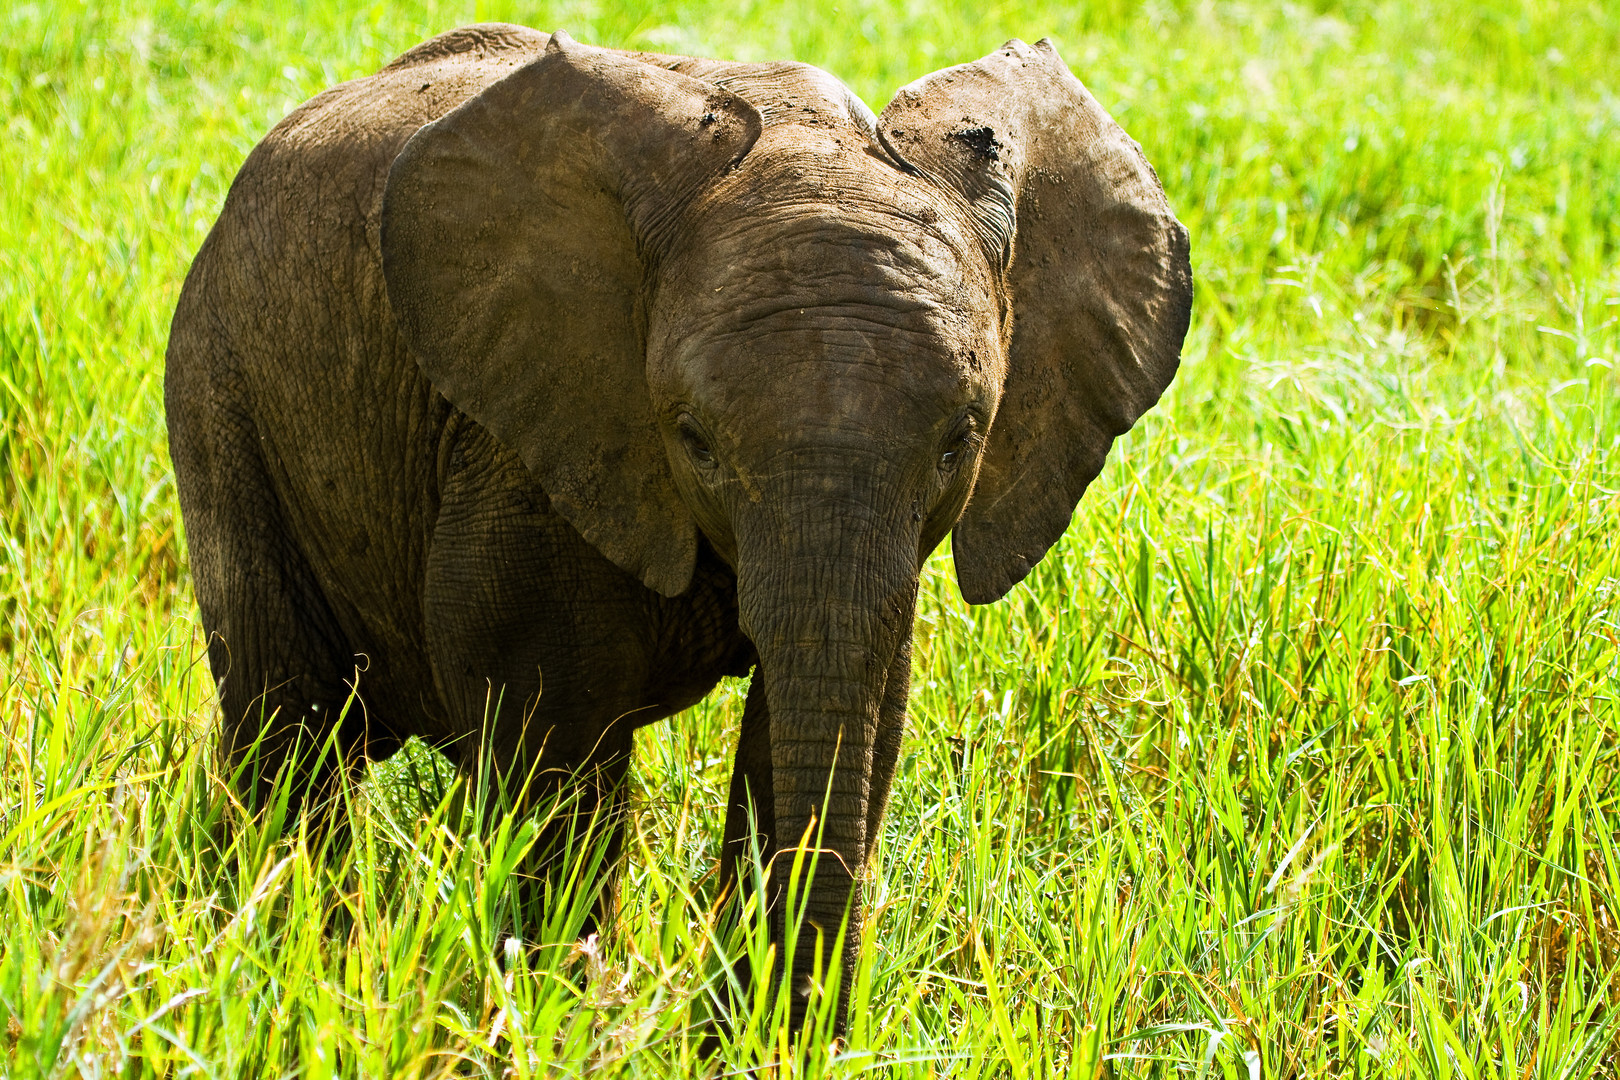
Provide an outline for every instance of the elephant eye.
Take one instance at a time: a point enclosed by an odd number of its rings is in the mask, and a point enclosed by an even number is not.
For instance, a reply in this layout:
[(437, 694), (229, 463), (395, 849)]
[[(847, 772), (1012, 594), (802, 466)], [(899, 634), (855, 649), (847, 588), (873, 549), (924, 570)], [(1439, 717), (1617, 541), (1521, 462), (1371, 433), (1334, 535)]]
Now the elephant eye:
[(938, 470), (948, 475), (953, 473), (971, 456), (981, 439), (974, 418), (970, 415), (963, 417), (952, 431), (951, 436), (947, 439), (938, 461)]
[(677, 428), (681, 441), (687, 452), (696, 464), (706, 469), (715, 463), (712, 448), (695, 421), (689, 415), (683, 415), (677, 422)]

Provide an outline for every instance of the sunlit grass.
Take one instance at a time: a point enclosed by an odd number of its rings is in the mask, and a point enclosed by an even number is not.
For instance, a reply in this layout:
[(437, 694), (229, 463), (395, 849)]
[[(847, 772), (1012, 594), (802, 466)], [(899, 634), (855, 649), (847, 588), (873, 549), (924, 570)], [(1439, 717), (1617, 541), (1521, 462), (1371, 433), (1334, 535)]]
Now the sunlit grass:
[(414, 747), (352, 792), (354, 836), (336, 849), (270, 822), (216, 848), (230, 796), (208, 767), (214, 705), (188, 580), (161, 414), (161, 356), (179, 283), (246, 150), (295, 103), (449, 26), (489, 17), (567, 29), (582, 41), (755, 59), (789, 57), (826, 65), (877, 108), (904, 82), (1017, 37), (1046, 35), (1146, 149), (1192, 237), (1198, 292), (1183, 370), (1161, 406), (1118, 447), (1060, 547), (1003, 603), (966, 609), (940, 552), (925, 579), (910, 735), (876, 868), (847, 1044), (793, 1049), (768, 999), (749, 1000), (719, 1066), (958, 1076), (1599, 1076), (1620, 1068), (1617, 674), (1620, 663), (1620, 405), (1620, 13), (1598, 3), (1090, 4), (621, 5), (135, 5), (11, 4), (0, 17), (0, 1071), (15, 1075), (690, 1075), (724, 976), (720, 953), (770, 961), (759, 933), (714, 925), (716, 847), (742, 684), (640, 737), (618, 917), (600, 942), (577, 942), (581, 903), (556, 904), (518, 947), (504, 940), (529, 821), (479, 830), (442, 762)]

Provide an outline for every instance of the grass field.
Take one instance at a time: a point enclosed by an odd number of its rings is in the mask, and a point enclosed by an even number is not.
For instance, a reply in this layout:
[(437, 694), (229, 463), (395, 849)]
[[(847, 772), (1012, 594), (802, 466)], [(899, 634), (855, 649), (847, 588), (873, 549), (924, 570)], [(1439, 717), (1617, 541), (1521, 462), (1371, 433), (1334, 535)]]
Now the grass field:
[(689, 1075), (697, 1066), (693, 1026), (714, 978), (713, 869), (741, 683), (638, 739), (632, 835), (618, 923), (596, 949), (571, 948), (562, 923), (530, 936), (562, 945), (503, 961), (498, 941), (518, 824), (482, 837), (456, 813), (425, 750), (389, 762), (357, 792), (353, 850), (315, 858), (298, 836), (248, 828), (225, 860), (207, 839), (229, 799), (209, 768), (213, 706), (163, 433), (161, 359), (180, 280), (245, 153), (292, 105), (449, 26), (490, 17), (567, 30), (585, 42), (825, 65), (878, 109), (899, 84), (1017, 37), (1054, 36), (1071, 66), (1143, 145), (1192, 235), (1198, 294), (1182, 372), (1163, 402), (1116, 450), (1059, 548), (1000, 605), (966, 608), (941, 551), (924, 583), (911, 729), (883, 844), (847, 1046), (798, 1058), (768, 1015), (743, 1026), (718, 1067), (955, 1076), (1614, 1076), (1620, 1069), (1620, 392), (1620, 8), (1594, 2), (1100, 3), (668, 3), (452, 4), (8, 3), (0, 16), (0, 1074), (19, 1076)]

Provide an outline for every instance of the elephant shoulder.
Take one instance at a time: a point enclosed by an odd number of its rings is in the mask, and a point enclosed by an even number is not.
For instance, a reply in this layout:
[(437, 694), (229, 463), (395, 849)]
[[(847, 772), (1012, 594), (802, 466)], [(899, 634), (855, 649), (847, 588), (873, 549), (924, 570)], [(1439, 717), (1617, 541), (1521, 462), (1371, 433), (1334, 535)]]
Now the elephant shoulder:
[(333, 86), (300, 106), (273, 128), (249, 159), (244, 174), (257, 156), (275, 159), (291, 156), (325, 158), (330, 151), (342, 158), (385, 169), (409, 137), (423, 125), (437, 119), (543, 52), (550, 36), (526, 28), (505, 24), (483, 24), (450, 31), (412, 48), (374, 74)]
[[(381, 198), (392, 161), (414, 133), (542, 52), (548, 36), (514, 26), (486, 25), (453, 30), (407, 52), (379, 72), (332, 87), (293, 110), (253, 148), (234, 179), (221, 214), (192, 271), (195, 286), (208, 292), (207, 305), (218, 313), (274, 309), (274, 293), (318, 288), (324, 296), (381, 293), (377, 232)], [(320, 297), (301, 295), (284, 298), (296, 307)]]

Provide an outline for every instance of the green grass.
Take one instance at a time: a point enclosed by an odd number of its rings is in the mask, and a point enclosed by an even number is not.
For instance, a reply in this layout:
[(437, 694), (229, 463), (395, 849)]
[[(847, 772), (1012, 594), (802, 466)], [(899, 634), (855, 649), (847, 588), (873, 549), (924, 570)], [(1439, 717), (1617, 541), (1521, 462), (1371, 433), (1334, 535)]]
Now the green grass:
[(1161, 406), (1118, 448), (1059, 548), (1002, 604), (966, 609), (941, 553), (925, 580), (911, 731), (885, 833), (847, 1047), (797, 1061), (768, 1015), (741, 1031), (724, 1066), (950, 1076), (1598, 1076), (1620, 1071), (1620, 710), (1620, 400), (1620, 11), (1606, 3), (1085, 4), (844, 0), (838, 10), (769, 4), (352, 5), (8, 4), (0, 18), (0, 1073), (22, 1076), (688, 1075), (718, 941), (708, 907), (740, 687), (638, 737), (632, 834), (618, 921), (597, 948), (574, 947), (565, 906), (505, 968), (498, 940), (521, 821), (480, 836), (425, 751), (391, 762), (355, 793), (354, 846), (324, 860), (297, 837), (249, 828), (226, 859), (208, 840), (228, 798), (207, 763), (214, 712), (164, 439), (160, 387), (165, 332), (182, 276), (245, 152), (293, 104), (449, 26), (490, 17), (567, 29), (584, 42), (823, 64), (878, 108), (899, 84), (1017, 37), (1054, 36), (1075, 71), (1143, 144), (1192, 236), (1198, 294), (1182, 372)]

